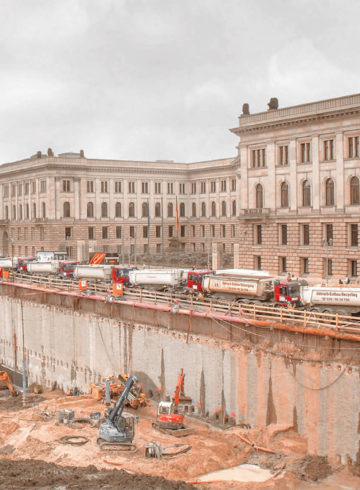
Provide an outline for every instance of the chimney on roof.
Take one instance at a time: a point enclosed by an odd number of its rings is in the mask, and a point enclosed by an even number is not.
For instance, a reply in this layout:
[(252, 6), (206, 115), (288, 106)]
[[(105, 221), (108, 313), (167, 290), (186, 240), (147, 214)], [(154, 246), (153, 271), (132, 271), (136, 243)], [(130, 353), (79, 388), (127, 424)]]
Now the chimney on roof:
[(80, 150), (80, 158), (85, 158), (84, 154), (84, 150)]
[(49, 157), (53, 157), (54, 156), (54, 152), (53, 151), (50, 147), (49, 149), (48, 147), (47, 154)]

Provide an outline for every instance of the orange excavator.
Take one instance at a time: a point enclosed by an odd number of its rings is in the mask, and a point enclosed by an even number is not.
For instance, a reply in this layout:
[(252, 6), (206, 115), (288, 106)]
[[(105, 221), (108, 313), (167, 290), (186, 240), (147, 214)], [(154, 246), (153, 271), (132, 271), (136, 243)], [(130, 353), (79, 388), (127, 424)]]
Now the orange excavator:
[[(146, 407), (148, 404), (146, 397), (146, 394), (141, 391), (141, 385), (134, 381), (131, 388), (125, 403), (126, 405), (136, 409), (140, 407)], [(127, 374), (119, 374), (117, 378), (113, 376), (109, 377), (110, 382), (109, 386), (110, 392), (110, 398), (116, 398), (121, 394), (125, 387), (129, 377)], [(105, 396), (105, 384), (102, 383), (97, 385), (93, 384), (90, 384), (91, 391), (92, 397), (98, 400), (102, 400)]]
[(180, 412), (186, 411), (186, 409), (192, 401), (190, 397), (185, 397), (184, 392), (184, 373), (182, 368), (178, 377), (176, 388), (171, 401), (160, 401), (158, 405), (157, 416), (156, 422), (152, 424), (152, 426), (163, 433), (170, 434), (176, 437), (183, 437), (194, 433), (193, 428), (186, 428), (184, 425), (184, 414)]
[(13, 396), (17, 396), (17, 392), (14, 387), (12, 383), (11, 379), (9, 375), (6, 371), (0, 371), (0, 388), (4, 386), (4, 383), (6, 386), (10, 391), (12, 395)]

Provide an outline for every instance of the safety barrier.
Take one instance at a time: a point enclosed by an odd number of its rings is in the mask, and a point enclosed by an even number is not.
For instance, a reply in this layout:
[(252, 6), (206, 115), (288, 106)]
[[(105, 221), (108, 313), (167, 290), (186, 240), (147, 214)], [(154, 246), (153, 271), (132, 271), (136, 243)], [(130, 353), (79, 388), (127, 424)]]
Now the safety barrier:
[[(205, 297), (201, 298), (194, 294), (187, 294), (175, 292), (163, 292), (134, 288), (125, 288), (121, 296), (113, 295), (112, 285), (104, 283), (88, 281), (87, 288), (85, 294), (92, 294), (103, 295), (111, 298), (113, 302), (126, 300), (152, 304), (164, 304), (172, 307), (176, 302), (177, 310), (185, 309), (193, 311), (217, 313), (231, 317), (240, 317), (252, 323), (261, 321), (270, 324), (295, 325), (304, 329), (308, 328), (322, 330), (327, 329), (354, 334), (360, 336), (360, 318), (350, 316), (297, 309), (276, 307), (264, 304), (249, 304), (245, 302), (232, 302), (219, 299)], [(73, 279), (61, 279), (52, 276), (30, 275), (15, 273), (11, 272), (9, 278), (4, 282), (29, 284), (54, 291), (79, 291), (78, 281)]]

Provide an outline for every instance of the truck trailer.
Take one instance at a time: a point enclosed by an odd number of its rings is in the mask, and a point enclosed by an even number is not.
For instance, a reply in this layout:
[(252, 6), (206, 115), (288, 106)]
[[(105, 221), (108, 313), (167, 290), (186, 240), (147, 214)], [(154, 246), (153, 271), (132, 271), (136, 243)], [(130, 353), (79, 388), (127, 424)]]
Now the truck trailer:
[(57, 261), (53, 261), (39, 262), (33, 261), (28, 263), (26, 267), (27, 271), (27, 272), (35, 274), (57, 274), (59, 271), (59, 262)]
[(129, 280), (132, 286), (136, 286), (160, 290), (164, 290), (168, 288), (177, 288), (183, 286), (186, 282), (182, 269), (143, 269), (141, 270), (133, 270), (129, 272)]
[(112, 277), (112, 265), (76, 265), (74, 269), (73, 276), (76, 279), (85, 279), (97, 281), (110, 282)]
[(322, 286), (305, 286), (300, 289), (302, 306), (306, 309), (331, 314), (336, 313), (345, 315), (358, 314), (360, 313), (360, 288), (356, 288), (349, 286), (336, 287)]

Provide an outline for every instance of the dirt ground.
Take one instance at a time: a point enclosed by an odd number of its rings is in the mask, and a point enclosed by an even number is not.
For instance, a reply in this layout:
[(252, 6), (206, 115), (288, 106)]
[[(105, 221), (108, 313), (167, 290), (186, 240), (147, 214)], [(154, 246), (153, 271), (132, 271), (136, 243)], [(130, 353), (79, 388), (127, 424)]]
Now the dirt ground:
[[(307, 456), (306, 441), (289, 427), (271, 426), (265, 429), (249, 429), (236, 427), (224, 430), (209, 425), (201, 421), (187, 418), (186, 425), (195, 428), (195, 433), (180, 440), (170, 435), (162, 434), (151, 426), (155, 416), (155, 406), (150, 406), (133, 412), (139, 417), (134, 442), (137, 448), (135, 452), (102, 451), (96, 443), (98, 428), (85, 423), (78, 424), (74, 427), (57, 423), (57, 412), (64, 409), (75, 410), (75, 418), (88, 418), (92, 412), (104, 412), (106, 406), (88, 396), (68, 397), (59, 392), (47, 392), (41, 395), (31, 395), (24, 408), (21, 399), (2, 395), (0, 399), (0, 456), (1, 462), (0, 489), (25, 488), (87, 488), (182, 489), (193, 488), (222, 489), (226, 488), (243, 489), (257, 489), (334, 488), (330, 479), (342, 472), (341, 481), (349, 480), (349, 488), (360, 488), (360, 479), (355, 477), (345, 468), (332, 468), (325, 458)], [(199, 476), (210, 472), (235, 466), (246, 462), (270, 469), (273, 474), (271, 479), (262, 483), (218, 482), (202, 484), (196, 483)], [(144, 445), (154, 440), (165, 448), (181, 443), (188, 443), (192, 448), (186, 453), (160, 459), (145, 458)], [(64, 444), (59, 440), (64, 436), (82, 436), (88, 439), (85, 445), (79, 446)], [(245, 437), (253, 443), (271, 451), (267, 452), (255, 449), (240, 438)], [(322, 487), (325, 481), (331, 486)], [(358, 485), (352, 487), (354, 478)]]

